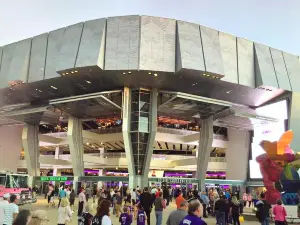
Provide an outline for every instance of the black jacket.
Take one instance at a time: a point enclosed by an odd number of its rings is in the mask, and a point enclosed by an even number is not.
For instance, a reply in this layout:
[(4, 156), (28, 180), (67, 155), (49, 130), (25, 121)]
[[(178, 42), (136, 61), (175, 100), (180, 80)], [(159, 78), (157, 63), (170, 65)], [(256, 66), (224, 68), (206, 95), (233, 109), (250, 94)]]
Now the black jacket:
[(149, 192), (145, 192), (141, 194), (140, 199), (140, 203), (143, 207), (145, 211), (148, 210), (150, 210), (152, 207), (153, 202), (151, 194)]

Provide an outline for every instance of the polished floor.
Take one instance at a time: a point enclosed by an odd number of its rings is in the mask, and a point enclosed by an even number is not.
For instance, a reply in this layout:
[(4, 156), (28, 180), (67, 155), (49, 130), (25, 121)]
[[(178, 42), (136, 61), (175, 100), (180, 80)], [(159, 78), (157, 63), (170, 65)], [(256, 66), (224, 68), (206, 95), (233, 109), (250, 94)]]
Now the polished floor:
[[(49, 208), (47, 207), (47, 203), (45, 199), (39, 198), (36, 204), (29, 204), (21, 206), (20, 205), (20, 210), (23, 209), (29, 209), (33, 211), (35, 210), (39, 210), (43, 209), (47, 211), (48, 212), (48, 216), (49, 222), (48, 224), (53, 225), (57, 224), (57, 208)], [(171, 211), (173, 211), (175, 208), (173, 204), (172, 204), (164, 211), (163, 216), (163, 221), (162, 225), (165, 225), (168, 217)], [(216, 225), (215, 218), (208, 218), (204, 220), (209, 224), (207, 225)], [(77, 225), (77, 217), (75, 212), (72, 219), (72, 223), (68, 224), (69, 225)], [(113, 224), (114, 225), (115, 225), (119, 224), (118, 219), (113, 214), (111, 217)], [(153, 212), (152, 211), (151, 218), (151, 224), (155, 225), (156, 223), (155, 216)], [(243, 224), (247, 225), (258, 224), (258, 222), (256, 221), (245, 221)], [(75, 211), (77, 210), (77, 206), (78, 200), (76, 200), (75, 203)], [(55, 199), (56, 204), (57, 206), (58, 200), (59, 199)], [(133, 225), (137, 224), (133, 221)], [(94, 205), (94, 208), (96, 208), (96, 205)], [(89, 202), (92, 203), (91, 199)]]

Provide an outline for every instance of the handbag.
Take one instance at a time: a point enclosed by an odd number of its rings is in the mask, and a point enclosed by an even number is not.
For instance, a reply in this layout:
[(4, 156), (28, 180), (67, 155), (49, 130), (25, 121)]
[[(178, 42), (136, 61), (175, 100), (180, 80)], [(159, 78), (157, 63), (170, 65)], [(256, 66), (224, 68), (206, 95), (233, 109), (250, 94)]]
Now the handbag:
[(242, 223), (245, 221), (243, 216), (239, 216), (239, 220), (241, 224)]

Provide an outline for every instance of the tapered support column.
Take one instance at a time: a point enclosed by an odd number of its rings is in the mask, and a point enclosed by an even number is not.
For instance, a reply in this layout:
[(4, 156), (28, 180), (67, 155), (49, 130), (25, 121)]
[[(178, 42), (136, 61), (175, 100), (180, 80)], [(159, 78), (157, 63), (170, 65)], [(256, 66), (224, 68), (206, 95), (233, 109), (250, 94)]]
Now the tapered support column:
[(213, 136), (213, 118), (212, 116), (210, 117), (202, 120), (201, 123), (200, 137), (198, 149), (197, 166), (196, 176), (199, 181), (199, 190), (205, 190), (205, 177), (208, 165), (210, 154), (212, 148)]
[(39, 158), (40, 154), (39, 147), (38, 133), (39, 133), (38, 129), (38, 125), (33, 125), (26, 124), (23, 128), (22, 137), (22, 141), (25, 155), (25, 159), (26, 161), (28, 174), (31, 176), (40, 176), (40, 165)]
[(142, 188), (148, 185), (148, 176), (155, 138), (156, 133), (157, 121), (157, 89), (153, 89), (152, 91), (144, 90), (131, 90), (128, 88), (124, 88), (123, 105), (123, 136), (126, 155), (128, 164), (129, 180), (129, 187), (132, 188), (138, 186)]
[(84, 167), (83, 156), (84, 152), (83, 148), (82, 127), (82, 122), (80, 119), (70, 116), (68, 122), (68, 127), (67, 138), (69, 146), (70, 151), (73, 170), (74, 177), (83, 176), (84, 174)]

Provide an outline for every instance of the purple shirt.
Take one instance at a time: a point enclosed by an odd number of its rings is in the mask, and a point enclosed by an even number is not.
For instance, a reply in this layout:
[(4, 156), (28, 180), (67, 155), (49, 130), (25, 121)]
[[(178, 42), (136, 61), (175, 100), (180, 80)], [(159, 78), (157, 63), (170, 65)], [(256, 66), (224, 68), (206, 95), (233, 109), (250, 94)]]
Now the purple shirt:
[(119, 221), (121, 224), (122, 225), (130, 225), (132, 222), (132, 216), (127, 213), (122, 213), (120, 216)]
[(180, 224), (181, 225), (207, 225), (207, 223), (201, 219), (202, 218), (195, 216), (197, 215), (187, 215)]
[(137, 225), (145, 225), (146, 218), (145, 213), (143, 210), (138, 210), (137, 215)]

